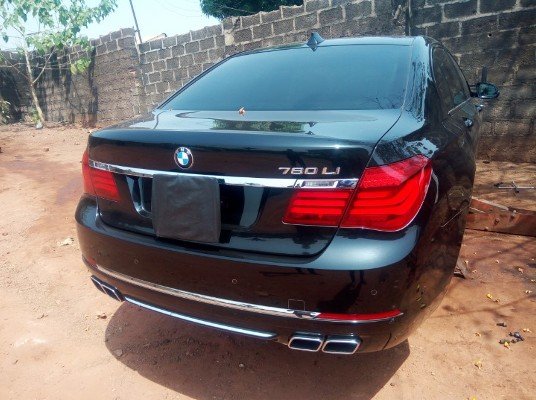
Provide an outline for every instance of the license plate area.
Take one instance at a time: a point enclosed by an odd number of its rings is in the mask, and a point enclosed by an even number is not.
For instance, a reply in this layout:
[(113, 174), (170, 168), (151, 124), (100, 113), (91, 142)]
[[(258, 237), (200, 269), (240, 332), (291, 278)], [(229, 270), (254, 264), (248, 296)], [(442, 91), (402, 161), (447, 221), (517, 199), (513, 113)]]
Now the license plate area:
[(217, 179), (207, 177), (180, 175), (155, 175), (152, 180), (151, 195), (151, 215), (156, 236), (166, 238), (187, 241), (210, 243), (218, 243), (221, 231), (220, 190)]

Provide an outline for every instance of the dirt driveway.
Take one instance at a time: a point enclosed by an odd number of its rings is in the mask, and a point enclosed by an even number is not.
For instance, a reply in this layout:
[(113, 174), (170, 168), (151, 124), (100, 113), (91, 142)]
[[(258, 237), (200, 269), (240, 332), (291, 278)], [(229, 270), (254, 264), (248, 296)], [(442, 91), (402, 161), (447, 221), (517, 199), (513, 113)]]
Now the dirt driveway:
[[(113, 301), (94, 288), (81, 261), (73, 216), (81, 189), (80, 160), (86, 141), (87, 130), (72, 128), (34, 130), (18, 126), (0, 128), (0, 291), (0, 399), (234, 399), (469, 399), (533, 399), (536, 392), (536, 260), (536, 240), (532, 238), (467, 231), (461, 257), (469, 262), (470, 279), (453, 278), (447, 295), (438, 309), (407, 342), (389, 351), (351, 357), (296, 352), (274, 343), (266, 343), (196, 327)], [(498, 340), (528, 327), (524, 341), (505, 349)], [(498, 322), (505, 322), (507, 327), (496, 326)], [(494, 165), (504, 173), (504, 165)]]

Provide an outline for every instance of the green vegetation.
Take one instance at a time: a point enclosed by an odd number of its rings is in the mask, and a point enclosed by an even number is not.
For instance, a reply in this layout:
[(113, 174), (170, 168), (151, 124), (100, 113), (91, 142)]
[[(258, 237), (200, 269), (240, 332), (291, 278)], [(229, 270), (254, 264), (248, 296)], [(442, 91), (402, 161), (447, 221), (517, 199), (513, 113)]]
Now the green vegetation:
[(200, 0), (201, 9), (204, 14), (220, 19), (232, 16), (243, 16), (257, 13), (261, 11), (272, 11), (277, 9), (281, 6), (301, 5), (304, 0), (256, 0), (252, 1), (244, 0)]
[(116, 6), (116, 0), (102, 0), (94, 7), (88, 6), (85, 0), (0, 0), (0, 35), (5, 42), (16, 42), (16, 46), (20, 56), (18, 60), (6, 59), (2, 61), (26, 78), (34, 107), (40, 121), (44, 124), (44, 115), (36, 91), (36, 85), (45, 71), (53, 68), (68, 69), (73, 73), (79, 73), (87, 69), (91, 61), (87, 55), (81, 56), (76, 59), (69, 56), (66, 61), (58, 62), (58, 51), (75, 46), (79, 46), (82, 54), (87, 54), (91, 47), (87, 38), (80, 36), (80, 30), (95, 22), (99, 22), (114, 10)]

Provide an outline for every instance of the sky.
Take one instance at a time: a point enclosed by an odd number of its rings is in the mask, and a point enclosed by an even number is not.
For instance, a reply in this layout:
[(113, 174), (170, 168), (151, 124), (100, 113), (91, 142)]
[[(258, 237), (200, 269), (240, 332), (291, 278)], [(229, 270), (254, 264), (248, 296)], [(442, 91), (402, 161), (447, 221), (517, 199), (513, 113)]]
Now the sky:
[[(196, 30), (211, 25), (218, 24), (219, 20), (202, 14), (199, 4), (199, 0), (132, 0), (142, 37), (144, 41), (165, 32), (169, 36), (185, 33), (191, 30)], [(90, 38), (97, 38), (110, 32), (123, 28), (134, 27), (134, 21), (128, 0), (118, 0), (116, 10), (99, 23), (94, 23), (81, 32)], [(16, 47), (16, 38), (11, 38), (7, 44), (0, 40), (0, 48), (7, 49)], [(96, 5), (98, 0), (87, 0), (88, 5)], [(34, 22), (30, 28), (37, 29), (37, 23)], [(15, 32), (8, 33), (14, 36)]]

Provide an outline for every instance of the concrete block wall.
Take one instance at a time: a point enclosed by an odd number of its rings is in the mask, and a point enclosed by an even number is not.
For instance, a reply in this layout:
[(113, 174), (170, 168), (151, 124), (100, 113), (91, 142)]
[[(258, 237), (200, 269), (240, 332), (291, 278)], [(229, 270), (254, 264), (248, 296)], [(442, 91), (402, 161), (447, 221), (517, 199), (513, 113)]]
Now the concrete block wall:
[(441, 41), (457, 59), (469, 83), (479, 82), (482, 66), (488, 66), (488, 81), (497, 84), (500, 88), (501, 94), (498, 99), (488, 103), (484, 113), (484, 126), (480, 148), (480, 157), (498, 160), (536, 161), (536, 1), (532, 0), (411, 0), (409, 14), (409, 35), (428, 35)]
[[(305, 0), (302, 6), (281, 7), (277, 10), (243, 17), (224, 19), (221, 24), (136, 45), (132, 28), (111, 33), (93, 41), (95, 48), (92, 66), (86, 74), (72, 75), (67, 71), (50, 71), (40, 80), (39, 91), (48, 118), (57, 121), (76, 121), (102, 125), (139, 115), (152, 109), (200, 73), (226, 57), (241, 51), (296, 42), (305, 42), (313, 29), (326, 38), (371, 35), (427, 35), (442, 41), (457, 59), (470, 83), (478, 81), (482, 65), (489, 66), (488, 80), (497, 84), (501, 90), (501, 97), (485, 107), (480, 157), (492, 159), (536, 162), (536, 3), (532, 0)], [(19, 91), (22, 99), (28, 99), (22, 86)], [(78, 57), (75, 51), (60, 56)]]
[[(46, 70), (37, 83), (36, 90), (47, 120), (62, 122), (77, 122), (91, 126), (108, 124), (135, 116), (145, 111), (144, 98), (145, 93), (140, 78), (138, 53), (133, 28), (116, 31), (91, 41), (94, 49), (90, 55), (78, 48), (74, 48), (59, 52), (52, 57), (50, 68)], [(28, 87), (24, 79), (5, 64), (0, 69), (6, 75), (8, 71), (14, 79), (10, 80), (12, 86), (14, 82), (17, 87), (0, 87), (1, 92), (11, 93), (15, 89), (19, 95), (22, 111), (27, 112), (31, 105)], [(68, 67), (69, 60), (74, 61), (83, 56), (89, 56), (92, 61), (88, 69), (80, 74), (72, 74)], [(15, 53), (9, 57), (19, 57)]]

